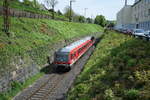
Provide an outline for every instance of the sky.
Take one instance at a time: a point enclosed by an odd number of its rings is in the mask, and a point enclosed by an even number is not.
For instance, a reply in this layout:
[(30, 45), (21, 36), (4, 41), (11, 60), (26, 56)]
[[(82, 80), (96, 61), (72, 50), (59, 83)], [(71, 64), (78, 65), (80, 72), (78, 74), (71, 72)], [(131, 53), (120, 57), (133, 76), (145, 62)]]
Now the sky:
[[(93, 18), (97, 15), (103, 15), (105, 16), (107, 20), (116, 20), (116, 15), (119, 10), (125, 5), (125, 0), (75, 0), (75, 2), (73, 2), (73, 10), (78, 14), (83, 15), (87, 17)], [(58, 9), (62, 12), (64, 12), (64, 8), (69, 5), (69, 1), (71, 0), (58, 0), (59, 3), (56, 6), (55, 10), (57, 11)], [(131, 5), (134, 3), (134, 0), (128, 0), (128, 4)], [(85, 15), (85, 8), (87, 8), (86, 13)], [(41, 0), (39, 1), (43, 1), (45, 0)]]

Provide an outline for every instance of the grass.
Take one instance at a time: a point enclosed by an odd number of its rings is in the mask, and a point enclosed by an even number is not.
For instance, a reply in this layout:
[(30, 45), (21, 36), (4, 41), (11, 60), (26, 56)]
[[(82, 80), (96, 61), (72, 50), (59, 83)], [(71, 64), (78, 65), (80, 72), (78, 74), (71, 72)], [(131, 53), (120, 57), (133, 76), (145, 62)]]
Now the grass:
[(45, 74), (41, 72), (42, 73), (38, 73), (37, 75), (31, 77), (23, 83), (16, 82), (12, 82), (11, 84), (12, 88), (7, 92), (3, 93), (0, 94), (0, 100), (12, 100), (13, 97), (17, 95), (17, 93), (28, 87), (28, 86), (32, 84), (38, 79)]
[(110, 33), (104, 35), (103, 39), (101, 41), (97, 46), (96, 50), (87, 63), (83, 71), (79, 76), (76, 81), (74, 85), (74, 88), (71, 89), (68, 95), (68, 100), (149, 100), (150, 98), (149, 94), (150, 94), (149, 84), (150, 80), (149, 78), (150, 74), (150, 42), (148, 42), (144, 40), (136, 39), (122, 34), (118, 34), (115, 32), (108, 32)]
[[(7, 37), (5, 33), (2, 32), (2, 28), (3, 20), (1, 16), (0, 18), (0, 78), (4, 75), (12, 71), (16, 70), (16, 66), (13, 66), (12, 62), (17, 64), (18, 62), (18, 58), (20, 58), (28, 64), (29, 61), (32, 60), (37, 64), (42, 67), (42, 65), (46, 64), (47, 62), (47, 56), (50, 56), (49, 51), (51, 49), (53, 49), (53, 44), (64, 41), (65, 40), (69, 41), (74, 38), (80, 37), (88, 35), (92, 35), (93, 32), (102, 32), (103, 30), (100, 26), (92, 24), (71, 23), (62, 21), (57, 21), (45, 19), (40, 19), (20, 18), (11, 18), (11, 25), (10, 30), (11, 36)], [(0, 100), (5, 100), (10, 99), (14, 96), (20, 91), (25, 88), (30, 84), (31, 84), (41, 76), (44, 74), (40, 73), (30, 78), (24, 83), (13, 82), (11, 85), (12, 85), (12, 90), (11, 88), (8, 92), (1, 94), (0, 95)]]
[[(10, 64), (14, 59), (14, 57), (19, 56), (23, 57), (23, 59), (27, 59), (32, 58), (37, 64), (41, 65), (46, 63), (49, 50), (54, 43), (60, 42), (65, 40), (69, 40), (76, 37), (80, 37), (88, 35), (94, 32), (99, 32), (104, 30), (99, 26), (92, 24), (71, 23), (67, 22), (50, 20), (44, 19), (40, 19), (20, 18), (12, 18), (11, 21), (11, 26), (10, 30), (11, 36), (10, 38), (6, 36), (3, 32), (0, 32), (0, 59), (1, 63), (0, 67), (0, 71), (1, 73), (5, 72), (3, 70), (11, 69), (13, 70)], [(2, 26), (2, 21), (3, 23), (2, 17), (0, 17), (0, 26)], [(0, 27), (0, 30), (2, 30), (2, 27)]]
[[(22, 3), (17, 1), (18, 0), (13, 0), (15, 1), (11, 1), (9, 5), (11, 7), (9, 8), (14, 8), (20, 10), (26, 11), (34, 13), (43, 14), (52, 15), (47, 11), (41, 10), (37, 8), (35, 8), (30, 5), (26, 5)], [(0, 3), (1, 7), (3, 4), (3, 0), (1, 0)]]
[[(15, 0), (11, 1), (9, 6), (11, 7), (9, 8), (14, 8), (18, 10), (25, 11), (33, 13), (47, 15), (52, 16), (52, 13), (46, 10), (42, 10), (38, 8), (36, 8), (30, 5), (25, 5), (24, 3), (20, 2), (16, 1), (18, 0)], [(59, 14), (55, 13), (55, 18), (58, 19), (67, 21), (69, 19), (67, 18), (66, 17), (62, 15), (57, 15)], [(3, 6), (3, 0), (0, 1), (0, 6)]]

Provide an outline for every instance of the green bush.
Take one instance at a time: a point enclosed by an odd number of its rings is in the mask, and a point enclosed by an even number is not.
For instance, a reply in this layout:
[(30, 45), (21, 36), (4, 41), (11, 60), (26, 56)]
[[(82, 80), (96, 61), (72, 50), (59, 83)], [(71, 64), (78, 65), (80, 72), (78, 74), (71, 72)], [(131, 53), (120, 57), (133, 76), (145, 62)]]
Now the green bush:
[[(136, 39), (132, 37), (128, 37), (128, 36), (111, 31), (109, 31), (108, 34), (105, 34), (101, 41), (97, 46), (92, 56), (91, 56), (84, 69), (80, 76), (76, 80), (74, 88), (69, 93), (69, 97), (75, 98), (75, 94), (76, 95), (80, 94), (80, 92), (76, 92), (76, 86), (77, 86), (83, 83), (88, 85), (89, 89), (90, 90), (83, 90), (86, 91), (81, 93), (87, 93), (85, 94), (90, 100), (90, 98), (94, 98), (96, 100), (149, 100), (149, 95), (150, 91), (149, 86), (150, 79), (148, 78), (150, 75), (150, 58), (149, 60), (150, 54), (150, 42), (145, 41), (140, 39)], [(80, 98), (79, 96), (78, 100), (82, 100), (81, 96)]]
[(127, 66), (130, 67), (135, 67), (135, 66), (137, 63), (136, 59), (129, 59), (127, 63)]
[(124, 100), (138, 100), (140, 94), (138, 90), (133, 89), (129, 89), (131, 90), (125, 91), (125, 95)]
[(105, 100), (115, 100), (113, 91), (111, 89), (107, 89), (106, 91), (105, 89)]
[(11, 100), (8, 96), (4, 94), (0, 94), (0, 100)]

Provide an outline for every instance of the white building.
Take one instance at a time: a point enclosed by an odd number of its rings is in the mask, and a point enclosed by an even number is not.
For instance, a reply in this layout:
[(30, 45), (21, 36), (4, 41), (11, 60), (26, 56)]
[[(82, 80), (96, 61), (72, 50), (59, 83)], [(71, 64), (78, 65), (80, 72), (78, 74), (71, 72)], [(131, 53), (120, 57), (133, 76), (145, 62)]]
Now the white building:
[(117, 14), (117, 27), (126, 28), (140, 28), (146, 30), (150, 30), (150, 0), (135, 0), (135, 3), (132, 5), (125, 5)]
[(117, 14), (117, 25), (119, 28), (123, 27), (127, 27), (125, 28), (129, 27), (132, 22), (133, 18), (132, 20), (132, 6), (131, 5), (127, 5), (123, 7)]

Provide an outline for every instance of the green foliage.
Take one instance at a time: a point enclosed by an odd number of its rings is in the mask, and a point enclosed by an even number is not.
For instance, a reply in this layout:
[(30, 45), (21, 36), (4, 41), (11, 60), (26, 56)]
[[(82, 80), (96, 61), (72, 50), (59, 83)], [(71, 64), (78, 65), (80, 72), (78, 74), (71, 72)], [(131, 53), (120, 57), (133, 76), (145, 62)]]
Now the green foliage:
[(3, 93), (0, 94), (0, 100), (10, 100), (18, 93), (29, 86), (30, 85), (32, 84), (38, 79), (45, 74), (41, 73), (43, 72), (39, 73), (38, 74), (33, 76), (28, 79), (23, 83), (16, 82), (16, 81), (11, 83), (12, 88), (7, 92)]
[(32, 2), (29, 0), (24, 0), (23, 3), (24, 5), (28, 6), (32, 6)]
[(116, 100), (114, 98), (114, 94), (112, 90), (111, 89), (107, 89), (106, 91), (105, 89), (105, 99), (108, 100)]
[(57, 12), (58, 15), (63, 15), (61, 11), (59, 9)]
[(0, 94), (0, 100), (11, 100), (8, 96), (4, 94)]
[[(42, 14), (52, 16), (52, 12), (51, 14), (48, 10), (43, 10), (45, 7), (43, 5), (39, 4), (40, 3), (36, 0), (31, 1), (33, 0), (24, 0), (24, 2), (20, 2), (19, 0), (11, 0), (9, 6), (11, 7), (9, 8), (14, 8), (18, 10), (21, 10), (33, 13)], [(55, 13), (55, 18), (58, 19), (63, 20), (67, 20), (67, 18), (65, 16), (61, 15)], [(0, 0), (0, 6), (4, 5), (3, 4), (3, 0)]]
[[(0, 17), (0, 76), (14, 69), (15, 67), (16, 66), (12, 66), (12, 61), (13, 62), (17, 63), (18, 59), (16, 58), (21, 56), (22, 60), (27, 60), (31, 59), (36, 63), (42, 67), (42, 65), (47, 63), (47, 56), (49, 56), (49, 50), (52, 49), (52, 45), (59, 42), (66, 40), (70, 40), (73, 38), (85, 36), (90, 35), (95, 32), (102, 32), (103, 30), (102, 28), (97, 25), (91, 24), (72, 23), (61, 21), (57, 21), (45, 19), (40, 19), (20, 18), (12, 18), (11, 21), (11, 27), (10, 29), (11, 37), (7, 37), (1, 30), (2, 30), (2, 25), (3, 19), (4, 18)], [(12, 89), (11, 89), (6, 93), (0, 94), (0, 100), (8, 100), (12, 97), (16, 95), (17, 93), (31, 84), (40, 77), (44, 73), (41, 73), (31, 78), (24, 83), (20, 83), (16, 82), (12, 83)]]
[(138, 90), (132, 89), (125, 91), (125, 95), (124, 99), (127, 100), (138, 100), (139, 96), (139, 94), (140, 94)]
[(93, 23), (93, 19), (89, 18), (86, 19), (87, 23)]
[[(68, 18), (70, 17), (70, 8), (71, 7), (67, 6), (65, 8), (64, 16)], [(71, 11), (71, 16), (74, 16), (75, 14), (75, 13), (72, 9)]]
[[(70, 22), (57, 21), (44, 19), (39, 19), (21, 18), (12, 18), (11, 21), (11, 27), (10, 31), (11, 33), (11, 37), (9, 38), (2, 32), (0, 32), (1, 33), (0, 36), (0, 62), (1, 60), (0, 66), (0, 70), (1, 74), (5, 72), (2, 70), (6, 70), (9, 69), (9, 71), (14, 69), (13, 68), (10, 63), (14, 61), (15, 60), (14, 57), (22, 56), (22, 59), (31, 59), (36, 63), (40, 65), (47, 63), (47, 56), (49, 56), (49, 50), (53, 48), (51, 46), (55, 43), (66, 40), (69, 40), (76, 37), (81, 37), (90, 34), (94, 32), (102, 31), (102, 28), (96, 25), (92, 24), (68, 23)], [(2, 24), (3, 20), (1, 16), (0, 18), (0, 29), (2, 29)]]
[(106, 20), (104, 16), (102, 15), (97, 15), (95, 19), (94, 23), (102, 26), (103, 28), (106, 24)]
[[(150, 42), (145, 41), (143, 40), (137, 39), (121, 34), (112, 31), (108, 31), (108, 33), (104, 35), (101, 41), (97, 46), (94, 53), (91, 57), (90, 59), (85, 66), (84, 70), (83, 71), (79, 76), (75, 82), (75, 85), (73, 89), (72, 88), (68, 95), (68, 100), (75, 100), (77, 99), (72, 99), (77, 97), (74, 96), (78, 96), (77, 100), (81, 100), (83, 96), (87, 98), (87, 100), (89, 99), (100, 100), (149, 100), (150, 98), (149, 94), (150, 92), (149, 86), (150, 78), (149, 80), (150, 72), (150, 64), (149, 60), (150, 54)], [(79, 85), (80, 87), (80, 83), (85, 85), (81, 88), (88, 87), (85, 91), (83, 88), (81, 92), (76, 90)], [(81, 93), (82, 93), (82, 96), (77, 95)]]
[(83, 16), (79, 16), (79, 17), (78, 21), (81, 22), (85, 22), (85, 17)]
[(86, 19), (85, 18), (84, 16), (78, 15), (77, 14), (73, 16), (73, 21), (76, 22), (84, 23)]

